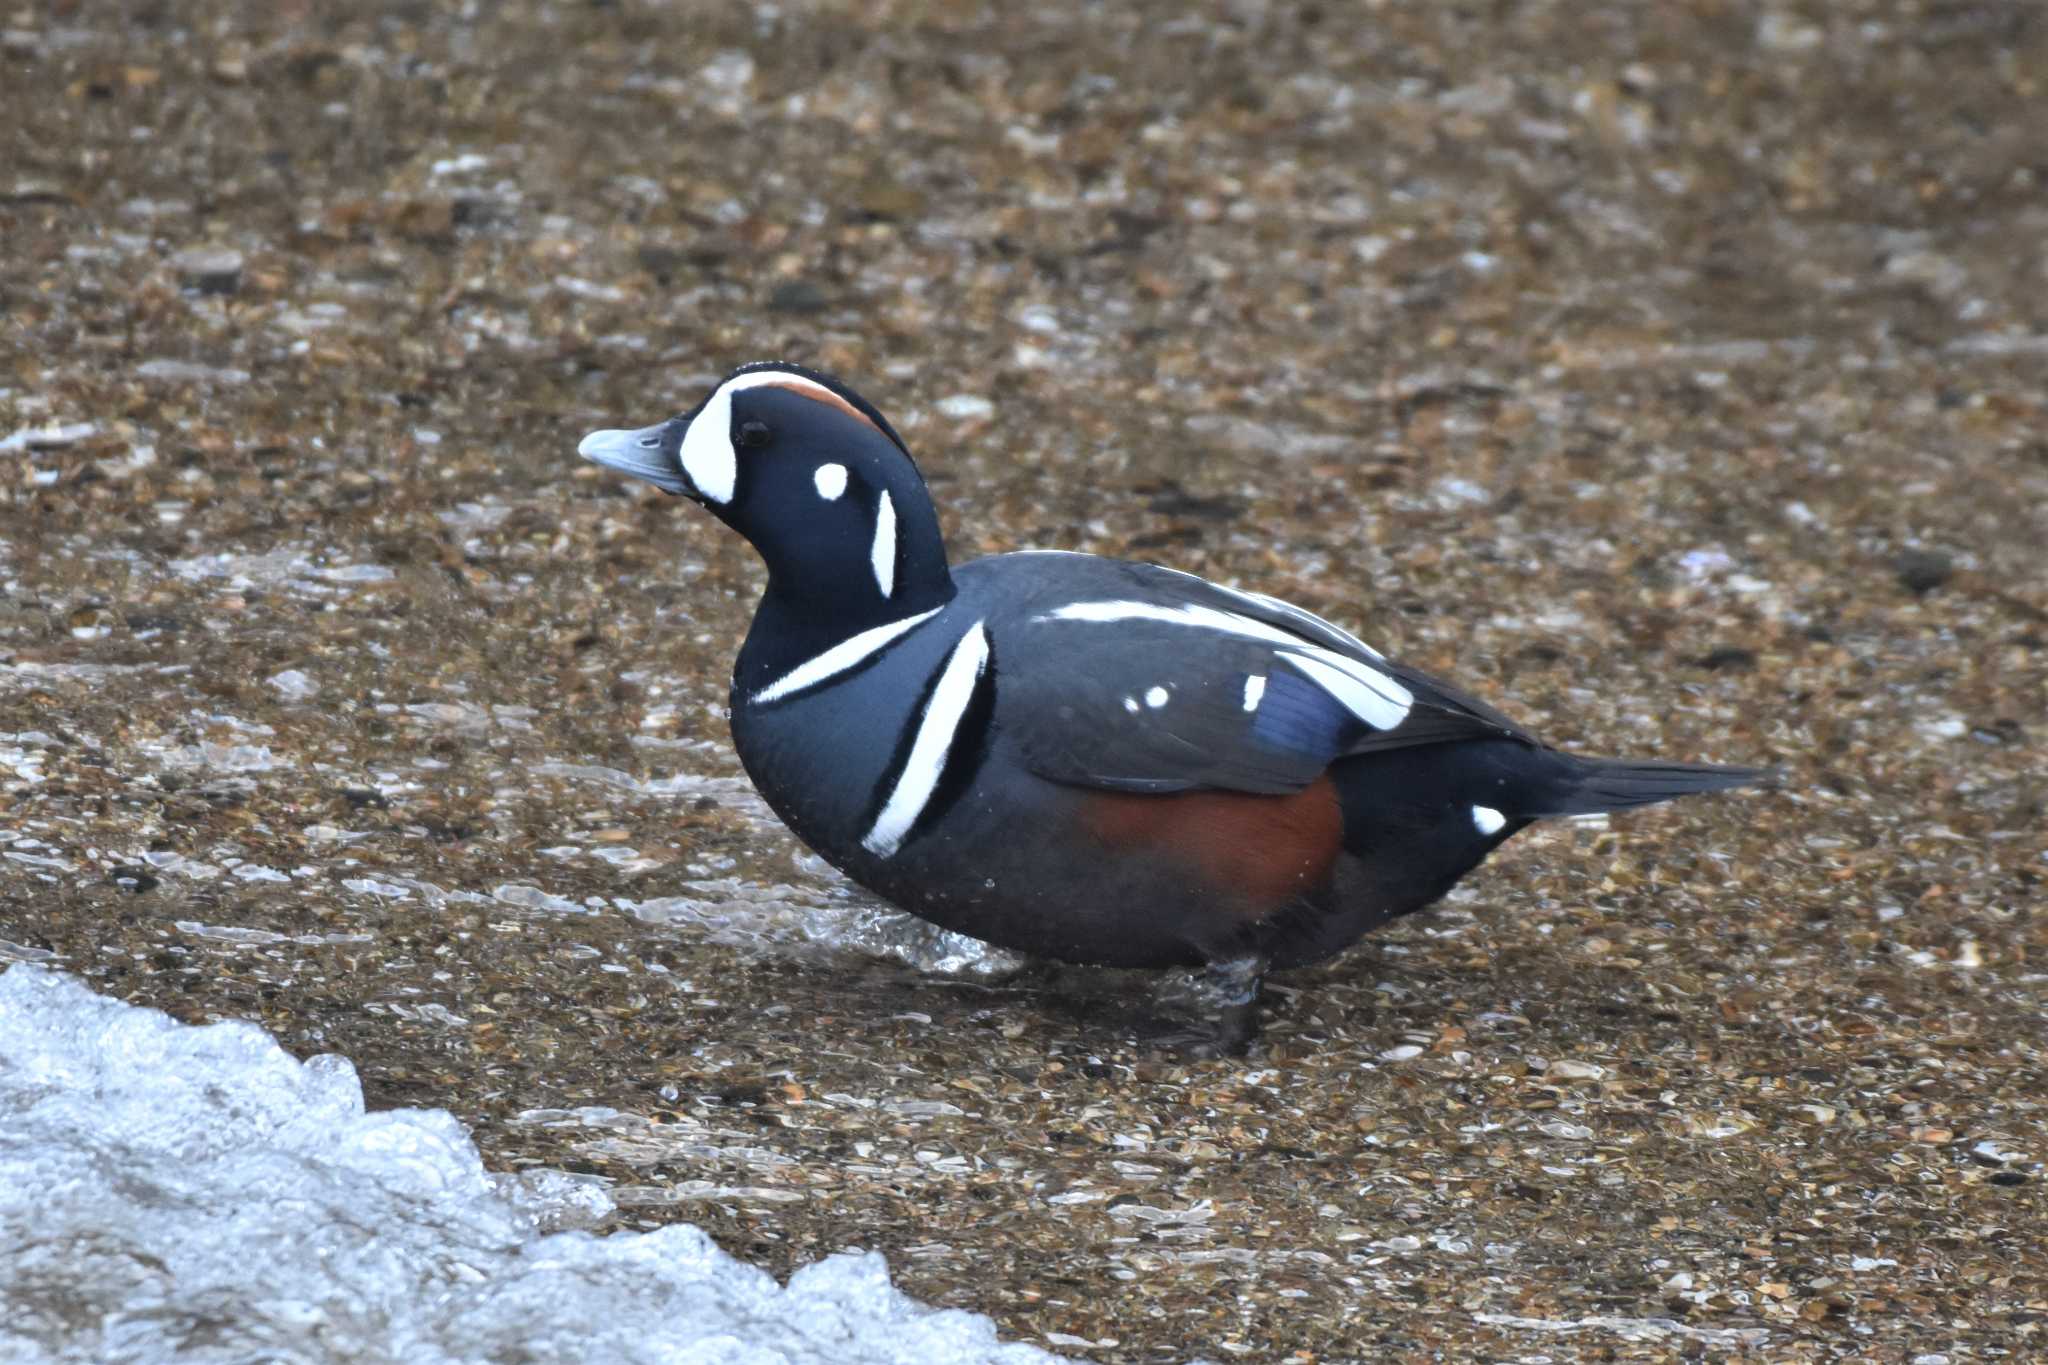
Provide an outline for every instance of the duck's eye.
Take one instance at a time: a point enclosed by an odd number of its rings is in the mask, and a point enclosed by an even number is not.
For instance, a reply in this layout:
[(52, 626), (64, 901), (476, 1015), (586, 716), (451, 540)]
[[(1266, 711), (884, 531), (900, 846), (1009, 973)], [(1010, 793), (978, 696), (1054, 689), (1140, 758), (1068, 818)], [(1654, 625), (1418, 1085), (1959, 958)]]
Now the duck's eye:
[(740, 424), (736, 436), (736, 444), (742, 447), (758, 447), (766, 445), (771, 438), (772, 433), (767, 425), (757, 420), (749, 420)]

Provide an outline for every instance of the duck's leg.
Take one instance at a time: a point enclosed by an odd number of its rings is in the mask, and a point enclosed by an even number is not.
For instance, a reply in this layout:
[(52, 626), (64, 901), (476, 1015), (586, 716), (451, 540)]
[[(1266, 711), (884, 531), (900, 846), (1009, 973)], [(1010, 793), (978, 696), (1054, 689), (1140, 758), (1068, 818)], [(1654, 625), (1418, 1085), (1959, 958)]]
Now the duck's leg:
[(1263, 978), (1270, 961), (1265, 955), (1250, 954), (1211, 961), (1199, 971), (1174, 977), (1172, 986), (1161, 994), (1174, 1016), (1186, 1024), (1153, 1039), (1157, 1045), (1198, 1058), (1244, 1055), (1259, 1034), (1258, 1010)]
[(1254, 954), (1209, 963), (1202, 975), (1202, 992), (1209, 998), (1215, 1025), (1216, 1055), (1244, 1055), (1259, 1033), (1258, 1011), (1264, 976), (1270, 962), (1266, 956)]

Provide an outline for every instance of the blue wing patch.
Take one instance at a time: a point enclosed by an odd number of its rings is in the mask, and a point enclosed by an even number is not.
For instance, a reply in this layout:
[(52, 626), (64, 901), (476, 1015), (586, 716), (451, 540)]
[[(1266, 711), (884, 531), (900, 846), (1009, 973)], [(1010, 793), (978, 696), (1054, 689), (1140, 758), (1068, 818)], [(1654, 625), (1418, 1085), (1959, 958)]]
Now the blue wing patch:
[(1263, 692), (1258, 696), (1251, 733), (1255, 742), (1289, 753), (1327, 762), (1343, 751), (1366, 727), (1353, 714), (1326, 691), (1287, 668), (1275, 666), (1267, 676)]

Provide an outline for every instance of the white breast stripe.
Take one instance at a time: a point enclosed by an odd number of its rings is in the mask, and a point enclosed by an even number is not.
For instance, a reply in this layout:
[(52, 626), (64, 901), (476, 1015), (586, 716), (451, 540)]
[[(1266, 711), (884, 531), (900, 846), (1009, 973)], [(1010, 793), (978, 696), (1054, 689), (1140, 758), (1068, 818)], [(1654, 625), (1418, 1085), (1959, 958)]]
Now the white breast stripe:
[[(1414, 696), (1405, 686), (1364, 663), (1311, 643), (1301, 637), (1249, 617), (1191, 603), (1172, 607), (1126, 600), (1070, 603), (1033, 619), (1037, 621), (1070, 620), (1103, 623), (1142, 620), (1211, 629), (1285, 647), (1284, 658), (1299, 665), (1314, 663), (1324, 671), (1321, 675), (1304, 666), (1302, 671), (1368, 724), (1381, 731), (1396, 728), (1405, 718)], [(1323, 675), (1340, 680), (1334, 684)]]
[(886, 599), (893, 594), (895, 564), (897, 549), (896, 516), (890, 496), (885, 490), (881, 495), (877, 509), (875, 530), (871, 553), (872, 568), (881, 595)]
[(848, 670), (882, 649), (897, 638), (936, 615), (940, 607), (929, 611), (871, 628), (846, 639), (801, 664), (756, 693), (752, 699), (755, 704), (773, 702), (819, 684)]
[(1265, 675), (1251, 674), (1246, 677), (1243, 695), (1243, 710), (1249, 713), (1256, 712), (1266, 686)]
[(879, 857), (887, 858), (897, 850), (936, 790), (954, 739), (987, 664), (989, 649), (983, 622), (976, 622), (953, 648), (921, 717), (907, 762), (875, 822), (862, 841), (865, 849)]

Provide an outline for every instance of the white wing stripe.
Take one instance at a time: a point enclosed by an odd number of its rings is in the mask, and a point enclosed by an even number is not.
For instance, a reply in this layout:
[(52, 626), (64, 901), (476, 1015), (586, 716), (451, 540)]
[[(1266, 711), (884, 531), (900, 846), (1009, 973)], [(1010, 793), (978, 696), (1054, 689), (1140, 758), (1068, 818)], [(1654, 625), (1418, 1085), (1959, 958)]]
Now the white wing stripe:
[(989, 652), (983, 622), (976, 622), (957, 643), (946, 662), (926, 708), (917, 721), (917, 730), (907, 761), (879, 815), (861, 843), (870, 852), (883, 859), (894, 854), (937, 788), (959, 727), (985, 669)]
[(1385, 697), (1377, 690), (1363, 684), (1354, 672), (1334, 667), (1327, 661), (1339, 658), (1324, 651), (1321, 657), (1290, 651), (1282, 653), (1282, 658), (1366, 723), (1376, 729), (1384, 731), (1398, 727), (1407, 715), (1408, 705)]
[(1352, 659), (1254, 618), (1195, 604), (1168, 606), (1125, 600), (1071, 603), (1034, 618), (1039, 621), (1066, 620), (1102, 623), (1143, 620), (1208, 629), (1283, 646), (1283, 657), (1369, 725), (1382, 730), (1395, 729), (1406, 717), (1414, 696), (1406, 687), (1362, 661)]
[(885, 647), (894, 640), (934, 616), (942, 607), (878, 626), (854, 635), (797, 666), (756, 693), (752, 699), (755, 704), (773, 702), (819, 684), (845, 672)]
[(1277, 611), (1313, 630), (1327, 632), (1376, 660), (1385, 660), (1383, 654), (1344, 629), (1292, 603), (1262, 593), (1234, 588), (1207, 580), (1181, 570), (1156, 565), (1152, 567), (1254, 605)]

